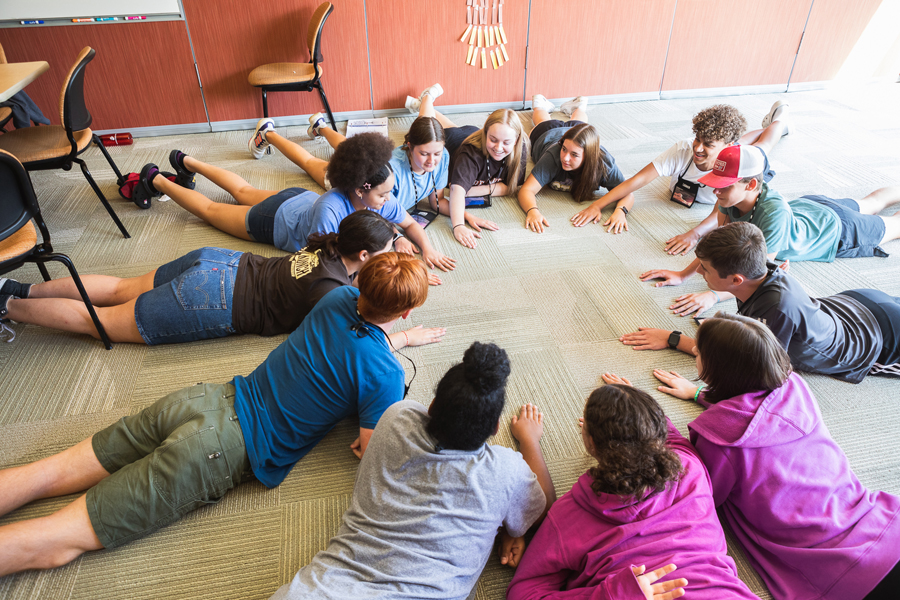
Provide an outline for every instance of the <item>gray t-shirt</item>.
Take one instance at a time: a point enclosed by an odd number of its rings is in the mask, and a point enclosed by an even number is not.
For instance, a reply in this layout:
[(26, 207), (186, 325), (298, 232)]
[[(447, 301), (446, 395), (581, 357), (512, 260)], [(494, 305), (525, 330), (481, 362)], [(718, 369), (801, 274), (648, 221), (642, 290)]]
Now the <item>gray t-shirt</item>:
[(272, 599), (326, 598), (339, 600), (386, 599), (466, 599), (491, 553), (498, 528), (503, 524), (511, 536), (522, 536), (544, 510), (546, 500), (537, 479), (519, 453), (507, 448), (485, 444), (476, 451), (438, 450), (434, 439), (424, 430), (429, 417), (424, 406), (412, 401), (401, 401), (385, 411), (376, 428), (360, 464), (350, 506), (344, 514), (339, 532), (291, 581), (276, 592)]
[(763, 283), (746, 302), (737, 301), (739, 314), (762, 321), (773, 332), (787, 352), (796, 370), (825, 374), (853, 383), (862, 382), (881, 352), (884, 337), (875, 317), (862, 303), (848, 296), (837, 295), (816, 299), (810, 298), (799, 283), (769, 262), (769, 274)]
[[(563, 170), (560, 155), (560, 140), (570, 127), (559, 127), (548, 131), (536, 140), (532, 148), (532, 157), (534, 164), (531, 173), (543, 187), (549, 184), (552, 190), (570, 192), (574, 184), (571, 173)], [(601, 145), (599, 160), (602, 164), (605, 175), (600, 182), (601, 187), (611, 190), (625, 180), (612, 155)]]

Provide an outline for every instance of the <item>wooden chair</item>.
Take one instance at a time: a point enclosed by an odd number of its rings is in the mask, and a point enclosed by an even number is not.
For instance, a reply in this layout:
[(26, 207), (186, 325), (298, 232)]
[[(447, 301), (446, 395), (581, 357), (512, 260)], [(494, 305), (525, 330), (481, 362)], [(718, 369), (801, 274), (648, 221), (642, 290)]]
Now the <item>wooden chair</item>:
[[(70, 258), (64, 254), (53, 252), (49, 231), (41, 214), (30, 178), (23, 165), (10, 153), (0, 150), (0, 274), (4, 274), (16, 269), (28, 262), (36, 263), (45, 282), (51, 279), (44, 263), (51, 261), (61, 262), (65, 265), (74, 281), (83, 301), (106, 348), (111, 349), (111, 344), (76, 270)], [(38, 244), (35, 222), (41, 233), (42, 242)]]
[(86, 46), (79, 54), (63, 85), (60, 97), (60, 114), (62, 125), (32, 127), (10, 131), (0, 136), (0, 149), (15, 155), (28, 171), (60, 169), (69, 170), (74, 162), (79, 165), (84, 176), (125, 238), (130, 236), (88, 170), (86, 163), (78, 157), (93, 142), (98, 146), (117, 176), (117, 185), (124, 183), (124, 178), (98, 137), (90, 129), (92, 118), (85, 104), (84, 95), (84, 81), (86, 66), (95, 57), (95, 50)]
[(323, 71), (320, 64), (323, 60), (321, 52), (321, 37), (325, 22), (334, 9), (330, 2), (325, 2), (316, 9), (308, 25), (307, 42), (310, 58), (309, 63), (273, 63), (260, 66), (251, 71), (247, 80), (252, 86), (261, 88), (264, 117), (268, 117), (267, 92), (301, 91), (306, 92), (318, 90), (332, 127), (336, 130), (336, 124), (321, 81)]

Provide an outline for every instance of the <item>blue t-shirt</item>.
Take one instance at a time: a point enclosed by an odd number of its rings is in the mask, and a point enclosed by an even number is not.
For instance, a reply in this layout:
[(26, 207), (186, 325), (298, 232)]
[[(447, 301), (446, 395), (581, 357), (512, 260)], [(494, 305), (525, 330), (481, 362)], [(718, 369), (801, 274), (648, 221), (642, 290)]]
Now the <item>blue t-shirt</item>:
[(408, 211), (412, 208), (421, 200), (428, 197), (433, 190), (442, 190), (447, 186), (449, 167), (449, 153), (445, 148), (442, 152), (440, 162), (433, 172), (418, 174), (414, 174), (411, 169), (407, 152), (403, 147), (398, 147), (393, 151), (390, 163), (395, 175), (395, 185), (392, 192), (404, 209)]
[[(307, 246), (307, 237), (313, 233), (334, 233), (338, 232), (340, 222), (355, 210), (349, 200), (340, 190), (334, 189), (317, 198), (313, 192), (308, 192), (286, 202), (277, 210), (274, 221), (274, 246), (288, 252), (298, 252)], [(408, 215), (395, 198), (391, 198), (376, 212), (392, 223), (401, 223)], [(306, 194), (312, 194), (312, 199)]]
[(405, 377), (404, 370), (392, 353), (383, 330), (375, 326), (368, 326), (369, 334), (361, 337), (350, 328), (361, 320), (357, 312), (358, 289), (348, 286), (343, 286), (328, 293), (309, 314), (299, 327), (247, 377), (237, 376), (232, 382), (236, 389), (235, 407), (254, 474), (267, 487), (274, 487), (281, 483), (297, 461), (304, 456), (343, 418), (358, 414), (360, 428), (373, 429), (384, 411), (403, 397)]
[(775, 253), (778, 260), (833, 262), (835, 258), (842, 229), (839, 217), (832, 209), (811, 199), (802, 197), (788, 202), (777, 192), (764, 183), (754, 208), (742, 216), (735, 207), (720, 207), (719, 210), (729, 217), (731, 221), (747, 221), (760, 228), (766, 241), (767, 254)]

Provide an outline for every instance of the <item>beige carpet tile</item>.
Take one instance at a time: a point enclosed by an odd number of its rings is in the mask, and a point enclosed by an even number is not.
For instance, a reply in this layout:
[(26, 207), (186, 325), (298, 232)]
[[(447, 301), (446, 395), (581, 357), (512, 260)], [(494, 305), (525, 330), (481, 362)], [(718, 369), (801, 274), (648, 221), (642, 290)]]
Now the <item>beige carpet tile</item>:
[(24, 600), (42, 598), (54, 598), (67, 599), (71, 597), (75, 582), (80, 572), (81, 558), (80, 558), (65, 566), (51, 571), (29, 571), (6, 577), (0, 578), (0, 596), (6, 600)]
[(329, 541), (339, 530), (343, 513), (350, 504), (351, 494), (341, 494), (323, 498), (290, 503), (282, 506), (282, 517), (281, 524), (282, 540), (279, 569), (278, 586), (288, 583), (300, 568), (310, 563), (317, 552), (325, 549)]
[(279, 487), (279, 504), (284, 505), (296, 502), (352, 493), (359, 461), (350, 449), (350, 445), (359, 435), (359, 421), (355, 418), (349, 418), (342, 421), (330, 432), (294, 467), (289, 475)]
[(477, 600), (502, 600), (506, 598), (506, 591), (515, 571), (511, 568), (501, 564), (495, 550), (491, 555), (476, 585), (474, 598)]

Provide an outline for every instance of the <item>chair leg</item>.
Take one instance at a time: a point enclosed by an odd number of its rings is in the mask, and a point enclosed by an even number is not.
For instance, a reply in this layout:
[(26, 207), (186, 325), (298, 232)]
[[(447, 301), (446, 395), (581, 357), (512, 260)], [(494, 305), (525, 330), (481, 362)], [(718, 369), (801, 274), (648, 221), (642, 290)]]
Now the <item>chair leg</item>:
[(48, 281), (52, 280), (43, 262), (37, 262), (37, 265), (40, 272), (44, 280), (44, 281)]
[(124, 177), (113, 160), (98, 136), (93, 134), (92, 140), (99, 148), (115, 173), (117, 178), (117, 185), (121, 186), (125, 181)]
[[(40, 257), (40, 261), (54, 261), (63, 263), (67, 268), (76, 286), (106, 349), (110, 350), (112, 346), (108, 336), (100, 320), (76, 270), (74, 264), (67, 255), (59, 253), (45, 255)], [(42, 262), (38, 262), (39, 268), (45, 267)]]
[(267, 97), (267, 93), (265, 89), (261, 87), (262, 100), (264, 116), (264, 118), (268, 118), (269, 117), (268, 112)]
[(78, 163), (85, 177), (117, 226), (125, 238), (130, 238), (131, 236), (121, 222), (102, 192), (96, 184), (89, 171), (85, 162), (81, 159), (76, 157), (72, 161)]
[(333, 130), (337, 131), (336, 123), (331, 110), (323, 87), (321, 81), (318, 81), (316, 85), (323, 103), (325, 109), (329, 118), (330, 123)]

